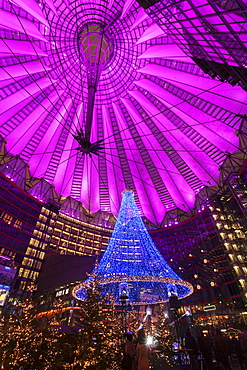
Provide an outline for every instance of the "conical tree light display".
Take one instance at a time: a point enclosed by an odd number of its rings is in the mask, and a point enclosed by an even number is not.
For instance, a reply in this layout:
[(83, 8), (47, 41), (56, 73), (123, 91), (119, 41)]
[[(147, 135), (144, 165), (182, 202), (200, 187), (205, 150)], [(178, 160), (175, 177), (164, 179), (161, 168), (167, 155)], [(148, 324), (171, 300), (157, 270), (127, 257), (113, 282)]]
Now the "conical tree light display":
[(127, 190), (123, 192), (123, 198), (118, 218), (111, 238), (108, 246), (100, 262), (95, 268), (91, 276), (83, 283), (75, 287), (73, 294), (77, 299), (84, 300), (86, 296), (87, 288), (89, 287), (92, 280), (96, 276), (102, 288), (102, 294), (114, 297), (116, 304), (121, 304), (121, 296), (125, 295), (133, 305), (158, 303), (168, 301), (171, 292), (175, 293), (179, 299), (183, 298), (189, 295), (193, 292), (193, 288), (191, 284), (182, 280), (169, 266), (158, 251), (149, 234), (141, 218), (135, 202), (133, 192)]

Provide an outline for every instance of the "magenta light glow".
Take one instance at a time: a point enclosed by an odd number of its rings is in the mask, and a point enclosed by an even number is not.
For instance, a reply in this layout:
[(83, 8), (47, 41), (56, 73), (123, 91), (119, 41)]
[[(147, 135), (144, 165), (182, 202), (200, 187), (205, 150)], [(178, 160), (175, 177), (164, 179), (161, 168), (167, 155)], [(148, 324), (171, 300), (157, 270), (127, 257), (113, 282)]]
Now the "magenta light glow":
[[(239, 139), (235, 134), (241, 123), (241, 115), (246, 114), (247, 92), (239, 85), (232, 86), (203, 72), (192, 58), (204, 58), (210, 62), (227, 63), (233, 67), (244, 68), (247, 54), (245, 18), (240, 7), (236, 15), (229, 7), (221, 15), (225, 2), (197, 1), (179, 1), (163, 0), (146, 10), (142, 9), (136, 0), (88, 0), (55, 0), (28, 1), (18, 0), (14, 2), (2, 0), (0, 4), (0, 75), (1, 97), (0, 101), (1, 135), (6, 140), (5, 159), (19, 154), (19, 159), (28, 165), (32, 180), (43, 179), (30, 193), (37, 195), (39, 199), (46, 199), (51, 190), (47, 184), (53, 185), (58, 194), (81, 203), (90, 214), (102, 210), (118, 215), (121, 201), (121, 192), (126, 188), (134, 191), (136, 203), (140, 213), (157, 226), (161, 225), (167, 211), (177, 208), (189, 213), (193, 210), (197, 190), (205, 186), (217, 186), (219, 182), (219, 169), (228, 154), (239, 151)], [(90, 156), (81, 152), (76, 136), (85, 130), (88, 101), (88, 88), (94, 72), (99, 72), (96, 95), (91, 107), (93, 114), (90, 130), (90, 143), (100, 143), (98, 153)], [(93, 31), (97, 37), (84, 36)], [(5, 165), (1, 163), (1, 171), (5, 171)], [(88, 62), (89, 54), (91, 59), (89, 72)], [(94, 60), (101, 66), (92, 65)]]

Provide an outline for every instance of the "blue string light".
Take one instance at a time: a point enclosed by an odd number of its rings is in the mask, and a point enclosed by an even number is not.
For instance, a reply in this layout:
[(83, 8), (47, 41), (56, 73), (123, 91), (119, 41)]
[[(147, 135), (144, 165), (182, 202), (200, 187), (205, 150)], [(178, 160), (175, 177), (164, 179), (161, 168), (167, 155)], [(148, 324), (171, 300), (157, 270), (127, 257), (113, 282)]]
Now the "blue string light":
[[(118, 218), (111, 238), (108, 246), (100, 262), (95, 268), (92, 274), (97, 276), (103, 291), (103, 295), (109, 294), (115, 298), (117, 304), (122, 303), (119, 299), (123, 291), (127, 294), (129, 301), (134, 304), (149, 304), (168, 301), (171, 290), (180, 298), (190, 295), (193, 291), (192, 285), (184, 281), (174, 272), (163, 258), (153, 242), (139, 214), (132, 191), (124, 191), (122, 202)], [(93, 278), (91, 275), (86, 281), (75, 288), (73, 294), (78, 299), (84, 300), (86, 295), (86, 290)]]

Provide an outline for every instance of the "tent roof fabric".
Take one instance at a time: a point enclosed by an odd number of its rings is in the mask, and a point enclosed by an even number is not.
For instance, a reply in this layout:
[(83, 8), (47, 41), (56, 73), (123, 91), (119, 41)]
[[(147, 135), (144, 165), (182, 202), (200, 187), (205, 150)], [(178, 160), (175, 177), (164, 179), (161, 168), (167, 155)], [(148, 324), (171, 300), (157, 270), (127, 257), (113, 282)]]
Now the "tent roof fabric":
[[(241, 124), (241, 115), (246, 114), (246, 91), (240, 86), (231, 84), (217, 77), (213, 79), (194, 62), (195, 50), (201, 50), (201, 57), (219, 64), (228, 61), (232, 68), (244, 68), (243, 61), (247, 53), (245, 41), (246, 18), (241, 16), (242, 2), (238, 0), (239, 10), (235, 13), (231, 8), (221, 9), (217, 1), (211, 6), (211, 1), (182, 1), (176, 7), (176, 1), (164, 0), (144, 11), (136, 1), (96, 0), (83, 1), (43, 0), (39, 4), (34, 0), (28, 2), (0, 0), (0, 74), (1, 96), (0, 102), (1, 136), (7, 140), (5, 157), (17, 155), (28, 164), (32, 179), (42, 179), (55, 186), (56, 193), (63, 197), (71, 197), (80, 202), (91, 213), (102, 211), (118, 215), (121, 202), (121, 194), (124, 189), (133, 190), (139, 212), (155, 225), (161, 225), (166, 213), (176, 208), (188, 213), (194, 208), (196, 194), (204, 187), (218, 185), (220, 177), (219, 169), (228, 154), (239, 151), (239, 139), (235, 134)], [(90, 143), (101, 142), (97, 153), (85, 154), (80, 149), (75, 136), (84, 130), (88, 103), (88, 67), (83, 59), (79, 43), (81, 33), (84, 27), (93, 25), (106, 28), (111, 45), (111, 56), (101, 72), (95, 96)], [(90, 51), (92, 55), (100, 48), (98, 35), (95, 40), (90, 37)]]

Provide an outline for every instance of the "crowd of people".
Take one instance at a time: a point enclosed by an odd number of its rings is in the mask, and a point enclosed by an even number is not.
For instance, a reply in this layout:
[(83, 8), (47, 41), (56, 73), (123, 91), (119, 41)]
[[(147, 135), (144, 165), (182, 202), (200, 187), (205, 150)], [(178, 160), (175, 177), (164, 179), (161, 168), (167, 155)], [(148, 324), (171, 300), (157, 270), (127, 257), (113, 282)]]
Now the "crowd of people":
[[(243, 335), (237, 339), (236, 335), (231, 337), (223, 335), (220, 329), (216, 329), (214, 335), (210, 336), (209, 333), (201, 333), (200, 337), (196, 339), (191, 333), (192, 332), (188, 329), (185, 336), (183, 350), (187, 352), (189, 359), (191, 370), (198, 370), (202, 368), (206, 370), (222, 369), (227, 370), (235, 370), (237, 362), (242, 370), (247, 370), (247, 350), (246, 346), (247, 342), (247, 337)], [(126, 340), (124, 346), (124, 353), (122, 365), (122, 370), (150, 370), (150, 357), (151, 353), (149, 347), (146, 343), (146, 336), (144, 330), (142, 329), (138, 332), (137, 339), (137, 344), (134, 344), (132, 333), (126, 333)]]
[[(244, 357), (247, 355), (246, 340), (241, 340), (233, 336), (234, 337), (223, 336), (223, 335), (220, 329), (216, 328), (215, 335), (211, 336), (202, 332), (200, 337), (196, 340), (192, 335), (189, 329), (187, 330), (184, 342), (184, 346), (189, 356), (190, 362), (190, 366), (191, 370), (198, 370), (201, 368), (198, 359), (199, 352), (201, 355), (201, 360), (203, 363), (203, 369), (208, 370), (212, 370), (216, 368), (213, 365), (213, 358), (217, 367), (226, 370), (235, 370), (233, 363), (236, 364), (237, 361), (242, 370), (247, 369), (247, 359)], [(233, 359), (233, 355), (235, 356), (236, 360), (234, 363)], [(244, 339), (245, 337), (241, 337)]]
[(122, 365), (123, 370), (150, 370), (150, 349), (146, 343), (146, 337), (145, 333), (143, 329), (140, 329), (137, 334), (137, 345), (135, 346), (133, 342), (133, 336), (130, 332), (126, 334), (126, 339), (124, 349), (124, 353)]

